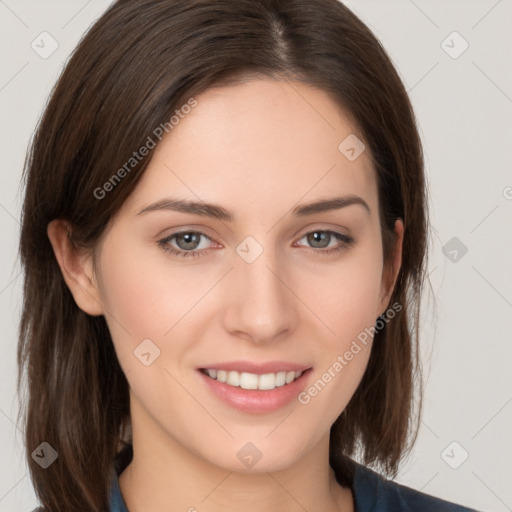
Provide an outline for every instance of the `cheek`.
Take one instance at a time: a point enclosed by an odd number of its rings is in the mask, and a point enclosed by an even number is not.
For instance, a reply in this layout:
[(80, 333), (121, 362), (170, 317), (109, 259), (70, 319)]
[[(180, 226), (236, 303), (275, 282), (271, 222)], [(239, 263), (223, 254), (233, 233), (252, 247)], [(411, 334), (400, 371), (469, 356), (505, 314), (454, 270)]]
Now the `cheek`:
[(211, 280), (199, 272), (176, 267), (171, 270), (169, 265), (165, 263), (165, 258), (148, 254), (148, 250), (137, 250), (127, 244), (117, 245), (113, 242), (105, 249), (102, 256), (102, 301), (107, 311), (105, 315), (119, 362), (126, 376), (133, 394), (147, 407), (157, 415), (159, 410), (164, 414), (162, 404), (169, 403), (169, 394), (173, 396), (172, 403), (177, 409), (191, 407), (190, 401), (178, 383), (182, 380), (182, 373), (177, 367), (183, 365), (190, 339), (183, 333), (189, 327), (195, 311), (194, 307), (211, 286)]
[(166, 323), (166, 316), (175, 306), (179, 307), (181, 298), (187, 291), (180, 279), (178, 274), (171, 276), (162, 269), (159, 260), (154, 257), (154, 252), (159, 249), (144, 250), (132, 243), (119, 237), (111, 237), (108, 246), (104, 247), (101, 257), (101, 294), (103, 303), (111, 320), (111, 324), (119, 323), (135, 337), (161, 336), (166, 327), (171, 328), (173, 318), (169, 317)]
[[(106, 319), (120, 363), (126, 374), (133, 368), (141, 366), (134, 356), (136, 348), (145, 340), (151, 340), (157, 347), (153, 349), (152, 357), (156, 356), (161, 347), (160, 339), (162, 328), (159, 321), (162, 305), (169, 299), (161, 294), (167, 289), (152, 265), (144, 264), (144, 256), (133, 243), (129, 244), (111, 231), (110, 237), (102, 248), (100, 260), (100, 291)], [(171, 288), (167, 287), (168, 293), (172, 292)]]
[(339, 260), (339, 262), (324, 266), (320, 272), (317, 265), (316, 272), (312, 270), (304, 273), (305, 277), (301, 278), (301, 293), (305, 301), (318, 316), (325, 326), (323, 339), (341, 349), (342, 347), (366, 328), (373, 326), (378, 314), (379, 297), (381, 289), (382, 264), (377, 250), (377, 256), (373, 256), (370, 250), (360, 250)]
[(157, 248), (142, 248), (113, 237), (103, 249), (101, 259), (101, 296), (106, 318), (121, 365), (127, 372), (134, 364), (139, 369), (139, 364), (134, 358), (134, 352), (143, 341), (148, 339), (152, 341), (160, 351), (158, 363), (167, 365), (169, 359), (179, 360), (189, 341), (186, 336), (177, 336), (191, 330), (200, 317), (204, 317), (204, 308), (210, 304), (209, 292), (226, 271), (212, 266), (181, 265), (168, 261), (165, 253)]
[(364, 373), (370, 356), (378, 305), (382, 267), (380, 260), (380, 254), (378, 249), (373, 251), (361, 251), (346, 259), (338, 265), (316, 274), (314, 280), (304, 279), (304, 294), (307, 287), (307, 303), (318, 316), (323, 326), (316, 336), (318, 348), (315, 354), (317, 361), (315, 378), (302, 396), (299, 396), (299, 402), (308, 408), (312, 415), (327, 415), (328, 421), (334, 421), (346, 406), (357, 388)]
[(115, 333), (120, 333), (135, 340), (139, 339), (150, 338), (159, 334), (158, 325), (155, 321), (162, 303), (165, 299), (161, 294), (160, 288), (162, 284), (158, 282), (157, 276), (153, 276), (150, 268), (142, 266), (134, 267), (125, 259), (120, 259), (116, 264), (104, 266), (104, 274), (102, 296), (104, 306), (107, 311), (106, 315), (109, 320), (109, 325)]
[(327, 431), (347, 406), (359, 385), (366, 369), (371, 350), (371, 341), (366, 344), (358, 342), (348, 344), (343, 351), (338, 351), (329, 358), (324, 365), (318, 367), (314, 379), (310, 380), (307, 387), (297, 396), (297, 400), (305, 419), (316, 424), (313, 428), (320, 433)]
[(364, 374), (371, 353), (378, 300), (381, 268), (377, 259), (360, 257), (351, 261), (346, 260), (346, 266), (335, 272), (316, 277), (314, 291), (310, 290), (308, 294), (308, 304), (317, 312), (324, 327), (317, 331), (315, 357), (316, 362), (314, 378), (302, 394), (298, 396), (298, 401), (312, 417), (322, 417), (323, 427), (331, 425), (345, 408), (355, 392)]

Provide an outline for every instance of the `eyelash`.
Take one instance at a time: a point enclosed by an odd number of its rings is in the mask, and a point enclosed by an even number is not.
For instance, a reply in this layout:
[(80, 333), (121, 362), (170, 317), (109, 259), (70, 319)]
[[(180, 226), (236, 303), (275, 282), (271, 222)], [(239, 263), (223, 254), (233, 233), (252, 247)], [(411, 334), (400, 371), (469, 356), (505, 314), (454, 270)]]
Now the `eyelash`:
[[(207, 250), (203, 250), (199, 251), (195, 250), (187, 251), (179, 250), (169, 245), (170, 240), (181, 234), (194, 234), (206, 237), (206, 238), (210, 240), (212, 239), (205, 234), (197, 231), (180, 231), (182, 232), (177, 232), (165, 238), (158, 241), (158, 245), (166, 252), (174, 256), (183, 257), (194, 257), (192, 258), (203, 256)], [(313, 230), (304, 234), (301, 239), (312, 233), (327, 233), (333, 236), (340, 241), (339, 245), (333, 248), (327, 249), (320, 249), (310, 248), (312, 251), (326, 255), (339, 252), (351, 246), (354, 242), (353, 238), (331, 230)]]

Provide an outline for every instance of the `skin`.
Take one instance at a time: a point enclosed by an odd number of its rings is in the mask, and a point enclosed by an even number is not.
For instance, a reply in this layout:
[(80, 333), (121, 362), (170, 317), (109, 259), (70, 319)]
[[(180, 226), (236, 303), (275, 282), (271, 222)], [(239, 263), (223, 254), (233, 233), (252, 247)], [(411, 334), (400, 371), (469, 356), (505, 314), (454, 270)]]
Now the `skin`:
[[(314, 383), (387, 308), (401, 262), (403, 223), (396, 220), (394, 256), (389, 266), (383, 263), (376, 177), (366, 150), (352, 162), (337, 149), (341, 141), (358, 130), (325, 92), (300, 83), (255, 79), (246, 83), (209, 90), (197, 97), (198, 104), (155, 149), (144, 176), (102, 236), (96, 248), (96, 268), (91, 253), (74, 252), (67, 242), (65, 222), (57, 220), (49, 225), (48, 234), (64, 276), (78, 306), (91, 315), (105, 315), (120, 363), (130, 384), (134, 459), (120, 477), (120, 487), (130, 512), (174, 510), (225, 511), (354, 511), (352, 492), (337, 483), (328, 462), (329, 428), (354, 394), (369, 360), (371, 341), (306, 406), (295, 401), (272, 413), (239, 412), (212, 395), (195, 368), (209, 363), (242, 359), (259, 362), (281, 360), (313, 366), (308, 383)], [(238, 216), (233, 223), (169, 210), (136, 215), (141, 209), (169, 195), (219, 204)], [(204, 253), (197, 258), (167, 254), (157, 242), (180, 229), (204, 232), (197, 250)], [(371, 212), (358, 204), (301, 218), (289, 213), (294, 206), (350, 193), (366, 200)], [(334, 237), (322, 244), (304, 235), (316, 230), (337, 232), (354, 237), (354, 243), (336, 253), (321, 253), (340, 244)], [(142, 364), (132, 353), (142, 340), (150, 338), (161, 354), (149, 367)], [(263, 253), (250, 265), (236, 253), (236, 247), (249, 235), (261, 245)], [(261, 451), (261, 459), (249, 469), (235, 455), (249, 441)], [(187, 251), (186, 240), (174, 238), (168, 245)]]

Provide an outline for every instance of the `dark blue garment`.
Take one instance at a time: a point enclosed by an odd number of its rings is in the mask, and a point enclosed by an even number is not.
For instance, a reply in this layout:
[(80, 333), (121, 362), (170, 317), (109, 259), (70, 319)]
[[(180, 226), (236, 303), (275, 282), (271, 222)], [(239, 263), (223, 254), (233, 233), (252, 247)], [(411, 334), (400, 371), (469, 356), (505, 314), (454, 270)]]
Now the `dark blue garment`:
[[(352, 484), (352, 489), (355, 500), (355, 512), (477, 512), (474, 510), (436, 498), (383, 478), (377, 473), (359, 464), (355, 464), (354, 478)], [(117, 474), (113, 471), (111, 494), (111, 505), (110, 512), (128, 512), (120, 491)]]

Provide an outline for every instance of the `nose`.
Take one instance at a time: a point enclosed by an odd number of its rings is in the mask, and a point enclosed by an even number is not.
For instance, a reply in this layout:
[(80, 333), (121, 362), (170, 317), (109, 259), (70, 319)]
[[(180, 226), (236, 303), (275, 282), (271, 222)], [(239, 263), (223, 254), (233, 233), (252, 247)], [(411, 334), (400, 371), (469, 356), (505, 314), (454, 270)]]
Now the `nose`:
[(226, 283), (226, 292), (229, 297), (224, 318), (226, 330), (235, 336), (246, 339), (254, 343), (265, 344), (287, 335), (298, 323), (297, 309), (299, 301), (293, 291), (293, 284), (289, 282), (292, 274), (283, 270), (283, 266), (275, 256), (274, 252), (270, 250), (264, 250), (256, 260), (250, 263), (236, 255), (235, 265), (230, 277), (229, 283)]

